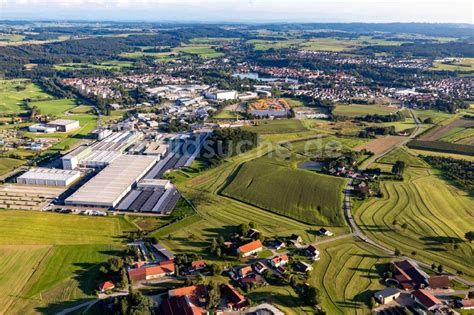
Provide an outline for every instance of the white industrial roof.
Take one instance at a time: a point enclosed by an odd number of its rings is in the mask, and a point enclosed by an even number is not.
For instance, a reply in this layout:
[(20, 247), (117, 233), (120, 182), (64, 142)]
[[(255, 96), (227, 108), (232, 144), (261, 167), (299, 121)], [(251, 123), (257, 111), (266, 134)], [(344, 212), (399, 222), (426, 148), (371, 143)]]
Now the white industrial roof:
[(65, 125), (63, 126), (75, 123), (79, 122), (75, 120), (73, 120), (58, 119), (53, 121), (52, 121), (47, 124), (54, 125)]
[(19, 177), (21, 179), (33, 179), (54, 180), (66, 180), (79, 174), (79, 171), (71, 170), (53, 169), (43, 168), (33, 168)]
[(66, 200), (67, 203), (78, 204), (115, 206), (122, 197), (124, 193), (130, 190), (131, 186), (135, 183), (155, 164), (156, 158), (151, 156), (131, 155), (122, 155), (110, 164)]

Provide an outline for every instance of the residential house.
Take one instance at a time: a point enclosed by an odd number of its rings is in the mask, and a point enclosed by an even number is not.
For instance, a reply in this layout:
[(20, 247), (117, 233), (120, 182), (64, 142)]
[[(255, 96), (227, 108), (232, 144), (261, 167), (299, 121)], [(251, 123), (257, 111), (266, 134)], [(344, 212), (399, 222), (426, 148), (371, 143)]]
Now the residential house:
[(293, 245), (297, 246), (301, 244), (302, 242), (302, 240), (301, 236), (300, 236), (296, 234), (292, 234), (289, 239), (289, 240)]
[(427, 290), (423, 289), (419, 289), (413, 292), (412, 293), (412, 298), (419, 304), (427, 310), (430, 311), (434, 311), (439, 308), (443, 306), (443, 303), (433, 295)]
[(206, 264), (204, 260), (198, 260), (190, 263), (190, 265), (186, 268), (188, 273), (191, 273), (205, 269), (207, 265)]
[(232, 310), (241, 310), (249, 306), (249, 304), (245, 297), (236, 290), (232, 285), (228, 284), (224, 284), (221, 289), (222, 297), (226, 300), (226, 304), (229, 309)]
[(295, 268), (301, 272), (308, 272), (314, 269), (313, 268), (310, 264), (309, 264), (305, 262), (301, 261), (299, 261), (295, 264)]
[(244, 278), (248, 276), (248, 275), (253, 273), (253, 270), (251, 266), (249, 265), (248, 265), (241, 267), (239, 270), (239, 274), (241, 278)]
[(319, 234), (323, 236), (333, 236), (334, 234), (328, 230), (322, 227), (319, 231)]
[(474, 309), (474, 299), (467, 299), (467, 298), (460, 301), (461, 307), (461, 309), (467, 310), (472, 309)]
[(275, 240), (273, 243), (273, 247), (277, 250), (279, 250), (285, 247), (286, 246), (284, 242), (280, 240)]
[(320, 253), (318, 249), (312, 245), (309, 245), (306, 249), (305, 251), (308, 256), (313, 260), (316, 261), (320, 259), (319, 254), (320, 256)]
[(374, 292), (374, 296), (378, 303), (382, 304), (386, 304), (391, 302), (393, 301), (400, 296), (400, 291), (394, 288), (386, 288), (382, 290), (375, 293)]
[(276, 256), (272, 258), (270, 262), (273, 267), (276, 268), (286, 265), (288, 262), (288, 257), (285, 253), (285, 255)]
[(102, 283), (101, 283), (99, 287), (99, 291), (103, 293), (114, 289), (115, 287), (114, 283), (110, 281), (106, 281)]
[(242, 257), (247, 257), (263, 250), (263, 246), (260, 240), (256, 240), (249, 243), (245, 244), (241, 246), (237, 249), (237, 254), (242, 255)]
[(255, 271), (259, 274), (261, 274), (267, 269), (268, 269), (266, 265), (261, 262), (257, 262), (253, 267)]

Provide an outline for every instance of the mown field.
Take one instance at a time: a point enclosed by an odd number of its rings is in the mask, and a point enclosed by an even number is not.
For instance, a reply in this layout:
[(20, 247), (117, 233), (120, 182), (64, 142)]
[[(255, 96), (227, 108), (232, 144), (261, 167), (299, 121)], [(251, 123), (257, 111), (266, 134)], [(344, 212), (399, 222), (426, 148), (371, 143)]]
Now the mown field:
[(419, 158), (415, 155), (411, 153), (404, 147), (399, 147), (394, 150), (376, 161), (380, 163), (394, 164), (398, 161), (404, 161), (407, 166), (418, 167), (431, 167), (425, 162)]
[(314, 269), (308, 282), (320, 289), (322, 296), (322, 308), (329, 314), (369, 314), (370, 310), (368, 306), (369, 301), (373, 293), (384, 288), (380, 281), (381, 277), (380, 275), (385, 263), (389, 262), (391, 259), (375, 248), (357, 239), (346, 239), (323, 244), (318, 247), (321, 253), (321, 259), (314, 264)]
[(0, 289), (1, 313), (16, 314), (52, 313), (62, 308), (82, 300), (92, 298), (97, 284), (97, 276), (99, 264), (116, 254), (122, 247), (122, 237), (125, 230), (135, 229), (122, 218), (97, 218), (69, 215), (20, 211), (0, 211), (0, 263), (3, 267), (0, 270)]
[(181, 46), (175, 48), (170, 51), (158, 52), (150, 52), (142, 51), (130, 52), (121, 54), (121, 56), (128, 58), (140, 58), (146, 56), (155, 58), (159, 61), (168, 61), (174, 59), (180, 59), (177, 55), (181, 54), (189, 56), (195, 55), (199, 56), (203, 58), (215, 58), (224, 56), (223, 52), (219, 52), (210, 45), (200, 44), (194, 44), (192, 45)]
[(9, 80), (0, 79), (0, 113), (19, 113), (27, 110), (23, 106), (23, 100), (27, 99), (34, 100), (40, 100), (53, 98), (49, 94), (45, 93), (40, 87), (30, 81), (25, 79), (21, 79)]
[(279, 163), (274, 159), (264, 157), (245, 163), (238, 171), (235, 176), (222, 192), (223, 195), (251, 204), (256, 206), (306, 223), (313, 224), (335, 226), (344, 226), (342, 211), (342, 190), (345, 180), (340, 178), (332, 177), (292, 168)]
[[(416, 258), (430, 264), (434, 262), (443, 264), (450, 272), (462, 271), (467, 278), (474, 279), (474, 273), (472, 267), (474, 263), (474, 245), (464, 241), (464, 234), (474, 226), (474, 201), (464, 192), (454, 187), (436, 175), (437, 171), (424, 168), (410, 168), (404, 173), (405, 181), (401, 182), (388, 181), (382, 182), (381, 187), (384, 197), (371, 199), (359, 207), (354, 216), (357, 223), (369, 237), (393, 249), (398, 248), (404, 254), (410, 256), (412, 252), (416, 252)], [(455, 249), (455, 243), (459, 248)], [(406, 224), (406, 228), (401, 227)]]
[(281, 120), (272, 120), (274, 121), (267, 120), (257, 121), (255, 126), (246, 127), (257, 133), (262, 134), (279, 134), (294, 133), (303, 132), (308, 130), (300, 120), (288, 119), (283, 119)]
[(78, 63), (67, 63), (56, 65), (55, 64), (54, 69), (59, 71), (70, 70), (77, 70), (92, 69), (115, 70), (124, 70), (122, 69), (133, 67), (133, 63), (128, 61), (110, 60), (112, 61), (105, 61), (98, 64)]
[(463, 72), (467, 72), (474, 71), (474, 58), (462, 58), (461, 60), (457, 62), (447, 63), (434, 62), (432, 67), (431, 70), (442, 71), (450, 71)]
[(381, 115), (388, 115), (396, 112), (399, 110), (396, 108), (383, 105), (372, 105), (350, 104), (349, 105), (343, 104), (338, 104), (333, 111), (333, 114), (339, 116), (355, 117), (359, 116), (372, 115), (376, 114)]
[(0, 176), (5, 174), (20, 166), (25, 163), (25, 161), (9, 158), (5, 158), (1, 157), (0, 160)]
[(76, 100), (71, 99), (57, 99), (53, 100), (49, 100), (45, 101), (33, 102), (29, 103), (29, 107), (35, 106), (39, 109), (41, 114), (46, 115), (51, 115), (58, 116), (62, 115), (67, 111), (72, 109), (77, 106)]

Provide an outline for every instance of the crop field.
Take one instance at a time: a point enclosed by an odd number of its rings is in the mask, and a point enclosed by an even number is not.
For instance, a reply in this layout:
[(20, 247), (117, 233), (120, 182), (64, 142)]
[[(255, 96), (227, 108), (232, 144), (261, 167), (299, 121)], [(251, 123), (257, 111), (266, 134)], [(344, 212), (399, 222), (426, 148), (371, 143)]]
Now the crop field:
[[(464, 240), (464, 234), (474, 226), (474, 200), (466, 193), (456, 188), (437, 176), (438, 172), (431, 169), (421, 168), (410, 168), (404, 173), (405, 182), (383, 181), (381, 187), (384, 197), (371, 199), (360, 206), (354, 216), (357, 223), (369, 237), (393, 249), (397, 248), (404, 254), (410, 256), (415, 251), (415, 258), (430, 264), (434, 262), (442, 265), (451, 272), (462, 271), (467, 278), (474, 279), (474, 272), (472, 268), (474, 253), (474, 245)], [(458, 248), (453, 247), (456, 243)]]
[(440, 152), (423, 150), (409, 149), (408, 149), (411, 153), (419, 155), (432, 156), (450, 157), (456, 159), (461, 159), (470, 161), (474, 161), (474, 156), (470, 156), (466, 155), (449, 153)]
[(379, 282), (381, 278), (380, 271), (385, 263), (390, 262), (390, 257), (388, 257), (375, 248), (359, 240), (353, 239), (352, 240), (347, 239), (332, 242), (318, 246), (321, 254), (321, 259), (314, 264), (314, 269), (308, 282), (320, 289), (322, 297), (322, 307), (329, 314), (369, 314), (370, 312), (368, 305), (370, 298), (375, 291), (383, 289), (383, 285)]
[[(319, 238), (314, 232), (318, 227), (294, 220), (221, 195), (218, 194), (241, 164), (259, 157), (259, 150), (255, 149), (244, 154), (227, 160), (222, 164), (186, 181), (178, 183), (178, 187), (184, 196), (194, 204), (198, 215), (184, 220), (190, 221), (185, 224), (178, 223), (159, 230), (154, 234), (160, 237), (160, 242), (177, 253), (198, 253), (205, 259), (218, 263), (222, 263), (221, 259), (209, 254), (208, 247), (212, 237), (216, 237), (220, 234), (228, 236), (236, 231), (236, 226), (244, 222), (253, 221), (257, 224), (260, 231), (269, 236), (284, 236), (299, 233), (306, 242), (311, 242)], [(344, 227), (333, 227), (334, 233), (343, 234), (348, 230)], [(168, 239), (168, 235), (173, 236)]]
[(467, 128), (454, 128), (450, 130), (442, 136), (439, 140), (442, 141), (454, 143), (464, 144), (469, 145), (474, 145), (474, 126)]
[(29, 211), (8, 211), (2, 210), (0, 214), (0, 263), (2, 267), (0, 271), (0, 292), (10, 292), (10, 294), (0, 294), (0, 312), (13, 314), (38, 313), (51, 313), (58, 308), (73, 304), (80, 300), (91, 298), (97, 285), (96, 280), (99, 264), (116, 254), (122, 248), (121, 237), (126, 230), (130, 231), (135, 229), (121, 217), (107, 218), (88, 217)]
[(454, 128), (455, 132), (459, 132), (460, 129), (471, 128), (471, 130), (474, 126), (474, 121), (465, 119), (457, 119), (447, 124), (438, 126), (428, 132), (421, 137), (421, 140), (428, 141), (434, 141), (439, 140), (443, 137), (451, 134), (451, 133)]
[(369, 105), (351, 104), (347, 105), (343, 104), (337, 104), (333, 112), (334, 115), (342, 116), (353, 117), (377, 114), (380, 115), (388, 115), (397, 112), (399, 108), (382, 105)]
[(279, 134), (294, 133), (303, 132), (308, 130), (300, 120), (288, 119), (284, 119), (280, 120), (269, 120), (257, 121), (255, 126), (250, 127), (246, 127), (255, 132), (262, 134)]
[(421, 121), (425, 120), (426, 118), (430, 118), (432, 119), (434, 124), (438, 124), (444, 121), (453, 117), (453, 115), (444, 112), (432, 110), (412, 110)]
[(40, 87), (32, 83), (28, 80), (24, 79), (6, 80), (0, 79), (0, 113), (19, 113), (27, 110), (23, 106), (23, 100), (27, 99), (34, 100), (41, 100), (53, 98), (49, 94), (45, 93)]
[(292, 168), (283, 165), (270, 158), (261, 158), (244, 164), (238, 171), (233, 180), (224, 189), (221, 194), (294, 219), (311, 224), (338, 226), (343, 226), (344, 222), (341, 210), (342, 206), (342, 190), (345, 180), (340, 178), (332, 177)]
[(37, 106), (41, 114), (46, 115), (51, 115), (58, 116), (62, 115), (67, 111), (74, 108), (77, 105), (75, 100), (71, 99), (58, 99), (54, 100), (50, 100), (46, 101), (34, 102), (29, 103), (29, 107)]
[(429, 166), (426, 162), (409, 152), (406, 148), (402, 147), (399, 148), (397, 148), (388, 154), (377, 160), (378, 163), (395, 164), (397, 160), (398, 161), (400, 160), (405, 162), (407, 166), (416, 167), (429, 167)]
[(5, 174), (20, 166), (26, 162), (19, 160), (10, 158), (6, 158), (0, 157), (0, 176)]
[(194, 45), (190, 46), (184, 46), (176, 48), (173, 51), (177, 53), (181, 53), (193, 55), (198, 55), (203, 58), (215, 58), (224, 56), (224, 54), (215, 50), (215, 49), (210, 46), (206, 45)]
[(468, 72), (474, 71), (474, 58), (462, 58), (461, 60), (457, 62), (447, 63), (434, 62), (432, 67), (431, 70), (444, 71)]
[(388, 135), (390, 136), (381, 137), (361, 145), (354, 148), (356, 151), (360, 151), (364, 149), (365, 149), (376, 154), (380, 154), (385, 152), (389, 149), (395, 145), (402, 143), (407, 140), (407, 137), (400, 136), (396, 136)]
[(458, 154), (463, 154), (467, 155), (474, 156), (474, 146), (470, 145), (452, 143), (439, 141), (433, 141), (413, 140), (406, 145), (410, 148), (413, 149), (442, 152)]

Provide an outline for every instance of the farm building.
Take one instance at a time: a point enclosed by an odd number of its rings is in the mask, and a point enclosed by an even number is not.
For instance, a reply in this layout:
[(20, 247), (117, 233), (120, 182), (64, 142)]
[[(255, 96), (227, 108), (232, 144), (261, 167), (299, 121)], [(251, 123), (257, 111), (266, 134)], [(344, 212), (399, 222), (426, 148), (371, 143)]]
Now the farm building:
[(163, 300), (158, 311), (159, 314), (167, 315), (184, 314), (202, 315), (207, 314), (204, 308), (207, 292), (205, 285), (197, 285), (195, 286), (191, 286), (179, 288), (172, 290), (168, 290), (168, 298), (163, 299)]
[(243, 257), (247, 257), (263, 250), (263, 246), (260, 240), (256, 240), (241, 246), (237, 249), (237, 253), (240, 255), (240, 253)]
[(375, 299), (381, 304), (385, 304), (389, 303), (393, 301), (400, 296), (400, 291), (394, 288), (386, 288), (382, 290), (375, 293), (374, 294)]
[(169, 261), (165, 261), (156, 266), (146, 266), (134, 269), (128, 270), (128, 275), (132, 283), (134, 282), (154, 279), (172, 275), (175, 273), (175, 266), (173, 262)]
[(35, 124), (30, 126), (29, 125), (28, 130), (29, 132), (40, 133), (52, 133), (56, 132), (56, 128), (55, 127), (51, 127), (43, 124)]
[(410, 290), (418, 288), (424, 288), (429, 286), (427, 279), (430, 277), (415, 264), (407, 260), (403, 261), (398, 261), (392, 263), (395, 270), (394, 275), (395, 278), (399, 283), (402, 288), (406, 290)]
[(437, 298), (428, 291), (423, 289), (419, 289), (421, 290), (417, 290), (412, 293), (412, 298), (418, 303), (426, 309), (430, 311), (433, 311), (443, 306), (443, 303)]
[(50, 127), (56, 128), (57, 131), (62, 132), (69, 132), (79, 128), (81, 126), (80, 125), (79, 121), (73, 120), (58, 119), (45, 124)]
[(229, 309), (234, 310), (239, 310), (248, 306), (249, 306), (249, 304), (245, 297), (236, 290), (232, 285), (228, 284), (224, 284), (222, 287), (222, 294), (226, 301), (226, 304)]
[(157, 161), (155, 157), (134, 155), (122, 155), (105, 168), (73, 194), (65, 200), (67, 205), (76, 205), (106, 207), (115, 207), (119, 202), (146, 173), (154, 166)]
[(80, 177), (80, 171), (68, 170), (53, 169), (43, 168), (34, 168), (17, 178), (17, 184), (32, 185), (57, 186), (66, 187), (75, 181)]

